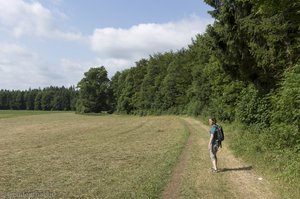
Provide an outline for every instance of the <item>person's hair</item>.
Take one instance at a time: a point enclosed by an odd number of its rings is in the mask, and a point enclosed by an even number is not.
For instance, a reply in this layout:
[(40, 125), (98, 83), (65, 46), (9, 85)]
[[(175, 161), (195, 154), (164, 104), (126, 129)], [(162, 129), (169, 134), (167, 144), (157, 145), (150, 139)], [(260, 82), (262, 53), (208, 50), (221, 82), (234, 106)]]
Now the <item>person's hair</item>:
[(215, 125), (217, 122), (216, 118), (214, 117), (210, 117), (210, 118)]

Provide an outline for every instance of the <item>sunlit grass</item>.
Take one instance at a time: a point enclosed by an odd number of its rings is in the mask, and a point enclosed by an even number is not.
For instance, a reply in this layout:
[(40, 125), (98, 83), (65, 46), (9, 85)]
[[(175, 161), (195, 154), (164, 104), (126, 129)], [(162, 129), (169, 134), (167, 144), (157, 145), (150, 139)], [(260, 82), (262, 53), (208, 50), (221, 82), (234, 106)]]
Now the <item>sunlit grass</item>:
[(91, 117), (69, 113), (57, 113), (11, 118), (4, 118), (0, 120), (0, 135), (1, 139), (0, 150), (1, 163), (0, 168), (0, 192), (11, 193), (42, 191), (54, 193), (54, 198), (154, 198), (159, 197), (166, 183), (179, 154), (187, 139), (187, 134), (181, 122), (175, 117), (168, 116), (156, 117), (102, 116)]

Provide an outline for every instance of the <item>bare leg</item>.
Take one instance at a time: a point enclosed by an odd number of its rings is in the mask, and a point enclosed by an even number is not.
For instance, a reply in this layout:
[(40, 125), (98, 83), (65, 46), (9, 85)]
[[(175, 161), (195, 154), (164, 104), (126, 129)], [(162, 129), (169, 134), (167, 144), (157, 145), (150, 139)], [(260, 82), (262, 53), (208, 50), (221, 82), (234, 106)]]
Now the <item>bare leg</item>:
[(218, 160), (217, 162), (217, 157), (215, 158), (215, 162), (214, 167), (216, 171), (218, 169), (217, 164)]
[(213, 168), (216, 172), (217, 169), (217, 157), (216, 152), (217, 154), (217, 148), (211, 148), (210, 154), (212, 162)]
[(213, 166), (214, 170), (217, 170), (217, 159), (216, 159), (212, 161)]

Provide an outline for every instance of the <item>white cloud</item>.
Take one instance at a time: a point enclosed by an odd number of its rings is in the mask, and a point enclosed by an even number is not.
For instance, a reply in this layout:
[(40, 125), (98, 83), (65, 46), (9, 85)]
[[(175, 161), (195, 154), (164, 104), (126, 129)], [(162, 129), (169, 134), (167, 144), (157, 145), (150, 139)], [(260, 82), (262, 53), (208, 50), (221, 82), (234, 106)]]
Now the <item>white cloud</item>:
[(14, 89), (22, 87), (23, 89), (28, 88), (33, 85), (40, 86), (35, 84), (38, 83), (42, 84), (45, 80), (45, 76), (41, 73), (42, 69), (38, 67), (40, 64), (39, 58), (36, 53), (29, 52), (27, 49), (19, 45), (15, 44), (4, 43), (0, 43), (0, 84), (2, 88), (7, 88)]
[(82, 36), (78, 33), (65, 32), (60, 30), (56, 28), (53, 22), (53, 12), (50, 10), (44, 7), (38, 2), (31, 2), (31, 3), (20, 0), (0, 0), (0, 25), (3, 25), (12, 30), (15, 37), (20, 37), (23, 35), (42, 36), (40, 37), (55, 38), (72, 41), (75, 40), (80, 40)]
[(12, 43), (0, 43), (0, 83), (1, 89), (26, 89), (30, 88), (46, 87), (51, 85), (56, 86), (61, 86), (63, 85), (68, 86), (77, 85), (78, 81), (82, 78), (84, 73), (88, 70), (91, 65), (90, 63), (83, 63), (70, 60), (66, 58), (62, 58), (57, 64), (51, 65), (48, 63), (44, 62), (42, 58), (36, 53), (32, 52), (28, 49), (20, 45)]
[(161, 24), (156, 24), (152, 23), (146, 24), (139, 24), (128, 29), (112, 28), (95, 29), (94, 33), (90, 37), (90, 41), (91, 49), (98, 53), (103, 57), (118, 58), (136, 60), (154, 53), (180, 49), (180, 48), (185, 47), (191, 42), (191, 38), (195, 36), (196, 34), (204, 32), (206, 27), (211, 21), (202, 20), (198, 17), (194, 16), (187, 19), (180, 21)]
[(60, 67), (59, 71), (62, 75), (63, 73), (63, 78), (61, 80), (62, 83), (67, 86), (76, 85), (82, 78), (84, 74), (89, 68), (92, 65), (89, 63), (83, 63), (79, 61), (69, 60), (71, 59), (66, 58), (62, 58), (60, 61), (59, 65)]

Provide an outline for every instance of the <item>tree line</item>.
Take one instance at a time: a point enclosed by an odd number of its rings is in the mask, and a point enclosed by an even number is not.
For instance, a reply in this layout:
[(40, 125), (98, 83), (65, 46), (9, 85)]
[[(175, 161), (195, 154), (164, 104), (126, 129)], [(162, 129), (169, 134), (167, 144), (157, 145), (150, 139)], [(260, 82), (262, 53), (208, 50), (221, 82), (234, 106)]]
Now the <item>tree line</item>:
[(51, 111), (49, 110), (56, 111), (67, 111), (76, 109), (76, 103), (78, 92), (74, 86), (68, 88), (62, 87), (55, 87), (52, 86), (41, 89), (31, 89), (23, 91), (17, 90), (0, 90), (0, 110), (38, 110)]

